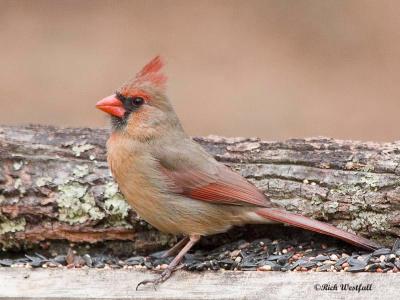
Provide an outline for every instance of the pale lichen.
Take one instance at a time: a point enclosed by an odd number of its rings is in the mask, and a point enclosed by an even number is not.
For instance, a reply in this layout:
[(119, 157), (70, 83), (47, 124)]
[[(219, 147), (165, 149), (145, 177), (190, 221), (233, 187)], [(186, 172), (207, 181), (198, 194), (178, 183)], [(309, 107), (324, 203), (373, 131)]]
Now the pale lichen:
[(377, 190), (377, 189), (380, 185), (380, 179), (378, 175), (371, 173), (365, 173), (361, 175), (360, 182), (366, 185), (366, 187), (371, 189), (372, 190)]
[(11, 233), (24, 230), (26, 225), (26, 221), (25, 218), (21, 217), (16, 219), (10, 219), (0, 214), (0, 235), (6, 234), (7, 233)]
[(22, 186), (22, 182), (20, 178), (17, 178), (14, 183), (14, 188), (17, 189), (18, 189)]
[(372, 165), (366, 164), (368, 165), (366, 165), (360, 169), (361, 171), (366, 172), (370, 172), (374, 171), (375, 167)]
[(351, 228), (356, 231), (358, 231), (364, 228), (368, 228), (370, 232), (381, 232), (386, 230), (388, 226), (388, 216), (384, 214), (380, 214), (373, 212), (360, 212), (355, 219), (351, 221)]
[(42, 187), (46, 185), (48, 183), (52, 181), (52, 178), (48, 177), (42, 177), (38, 178), (35, 182), (35, 183), (38, 187)]
[(339, 184), (334, 188), (330, 190), (331, 195), (332, 194), (337, 193), (337, 194), (345, 196), (346, 195), (352, 195), (362, 190), (360, 186), (347, 184)]
[(108, 213), (107, 224), (109, 226), (122, 226), (128, 228), (133, 228), (125, 219), (128, 215), (130, 208), (129, 204), (125, 201), (123, 196), (118, 190), (118, 185), (114, 182), (110, 182), (106, 184), (104, 195), (105, 200), (104, 204), (104, 210)]
[(227, 150), (229, 151), (236, 152), (243, 152), (255, 150), (259, 148), (260, 148), (261, 144), (257, 142), (243, 142), (245, 143), (240, 143), (235, 145), (231, 145), (227, 146)]
[[(10, 219), (0, 213), (0, 236), (9, 234), (21, 231), (24, 231), (26, 226), (26, 222), (25, 218), (21, 217), (14, 219)], [(1, 250), (4, 251), (13, 248), (17, 245), (14, 239), (13, 238), (9, 239), (7, 238), (5, 239), (1, 238), (0, 241)]]
[(108, 199), (112, 198), (118, 196), (116, 197), (122, 196), (119, 192), (118, 186), (115, 182), (111, 181), (106, 184), (104, 192), (104, 197)]
[(323, 207), (324, 211), (329, 214), (333, 214), (337, 212), (339, 205), (339, 203), (335, 201), (331, 202), (329, 202), (324, 204)]
[(82, 144), (80, 145), (76, 145), (72, 147), (72, 151), (74, 152), (75, 156), (79, 157), (81, 154), (82, 153), (92, 149), (95, 148), (93, 145), (89, 144)]
[(336, 227), (340, 228), (338, 229), (342, 229), (344, 230), (355, 234), (356, 233), (355, 231), (351, 229), (351, 226), (350, 221), (345, 220), (342, 222), (337, 224)]
[(70, 224), (71, 225), (79, 223), (83, 223), (89, 220), (101, 220), (105, 215), (96, 205), (94, 197), (87, 191), (87, 187), (81, 183), (75, 182), (69, 182), (69, 183), (59, 186), (59, 194), (56, 201), (57, 201), (59, 209), (59, 219)]
[(73, 175), (77, 178), (81, 178), (89, 174), (89, 166), (85, 164), (83, 165), (77, 165), (73, 170)]
[(319, 206), (323, 204), (324, 200), (320, 195), (314, 194), (311, 198), (310, 202), (311, 204), (311, 205), (315, 206)]
[(24, 195), (26, 193), (26, 189), (23, 184), (22, 180), (19, 178), (17, 178), (14, 183), (14, 188), (19, 191), (19, 192), (20, 195)]
[(364, 198), (365, 192), (360, 190), (361, 191), (357, 191), (354, 195), (351, 196), (351, 203), (349, 207), (349, 211), (354, 213), (355, 212), (359, 211), (360, 212), (364, 210), (368, 207), (368, 203), (365, 200), (365, 196)]
[(20, 170), (22, 167), (24, 163), (22, 162), (24, 161), (20, 161), (18, 162), (14, 162), (13, 165), (13, 169), (16, 171)]

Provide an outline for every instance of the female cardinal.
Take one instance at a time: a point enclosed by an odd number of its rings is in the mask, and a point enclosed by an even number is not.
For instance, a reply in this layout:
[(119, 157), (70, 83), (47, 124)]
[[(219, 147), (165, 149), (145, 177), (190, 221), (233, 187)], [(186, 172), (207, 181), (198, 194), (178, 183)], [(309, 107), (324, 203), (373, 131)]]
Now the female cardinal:
[(338, 238), (366, 249), (377, 249), (379, 245), (369, 240), (339, 229), (331, 225), (289, 212), (272, 204), (268, 198), (249, 182), (226, 166), (218, 162), (189, 137), (184, 131), (176, 114), (165, 93), (166, 78), (162, 72), (163, 63), (160, 57), (155, 57), (131, 80), (126, 83), (112, 95), (96, 103), (97, 108), (111, 115), (112, 133), (107, 143), (108, 162), (112, 173), (127, 201), (142, 218), (161, 231), (174, 234), (182, 234), (186, 237), (166, 253), (165, 256), (177, 254), (159, 278), (142, 282), (137, 285), (149, 283), (157, 284), (169, 278), (184, 256), (201, 237), (227, 231), (231, 226), (252, 223), (263, 223), (280, 222)]

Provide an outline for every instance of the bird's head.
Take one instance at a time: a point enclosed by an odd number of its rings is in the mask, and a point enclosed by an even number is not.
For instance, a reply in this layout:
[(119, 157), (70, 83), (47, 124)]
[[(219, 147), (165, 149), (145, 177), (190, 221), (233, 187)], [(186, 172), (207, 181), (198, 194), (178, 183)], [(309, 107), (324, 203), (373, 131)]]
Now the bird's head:
[(110, 115), (112, 127), (114, 131), (119, 131), (134, 137), (147, 139), (162, 133), (171, 126), (181, 129), (179, 121), (165, 93), (167, 77), (161, 72), (164, 64), (160, 56), (158, 56), (153, 59), (138, 72), (134, 78), (124, 84), (113, 94), (97, 102), (96, 107)]

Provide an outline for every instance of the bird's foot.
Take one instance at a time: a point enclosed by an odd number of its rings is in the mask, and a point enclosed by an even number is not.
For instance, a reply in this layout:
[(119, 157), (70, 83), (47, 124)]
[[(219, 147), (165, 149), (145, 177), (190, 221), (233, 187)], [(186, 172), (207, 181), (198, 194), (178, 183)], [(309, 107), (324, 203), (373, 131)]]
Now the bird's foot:
[[(142, 285), (148, 284), (149, 283), (153, 284), (153, 288), (156, 289), (156, 285), (157, 285), (165, 281), (171, 276), (172, 272), (176, 270), (177, 267), (182, 260), (184, 256), (200, 238), (200, 236), (198, 235), (192, 235), (188, 238), (186, 238), (173, 247), (169, 252), (173, 251), (179, 251), (178, 255), (174, 258), (168, 266), (162, 273), (159, 278), (152, 280), (145, 280), (141, 282), (136, 286), (136, 291)], [(186, 241), (186, 245), (182, 248), (182, 246)]]
[(158, 278), (151, 280), (145, 280), (140, 282), (136, 287), (136, 292), (141, 285), (152, 284), (155, 291), (157, 285), (165, 281), (171, 276), (173, 271), (171, 268), (166, 268)]

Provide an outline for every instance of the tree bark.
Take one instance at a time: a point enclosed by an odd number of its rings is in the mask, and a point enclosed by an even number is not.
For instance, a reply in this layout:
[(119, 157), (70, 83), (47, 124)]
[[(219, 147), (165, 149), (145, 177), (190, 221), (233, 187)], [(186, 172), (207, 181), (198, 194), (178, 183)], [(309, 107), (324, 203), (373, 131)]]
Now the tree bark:
[[(140, 219), (124, 200), (111, 176), (107, 165), (105, 145), (109, 132), (105, 129), (65, 128), (32, 125), (18, 127), (0, 126), (0, 244), (4, 250), (59, 240), (93, 243), (112, 240), (133, 242), (133, 248), (141, 250), (157, 249), (175, 241), (172, 237), (160, 233)], [(281, 142), (264, 141), (256, 138), (227, 138), (211, 136), (193, 138), (217, 159), (233, 168), (252, 182), (275, 202), (291, 211), (331, 223), (337, 226), (373, 239), (388, 245), (400, 235), (400, 142), (388, 143), (379, 143), (335, 140), (326, 138), (294, 139)]]

